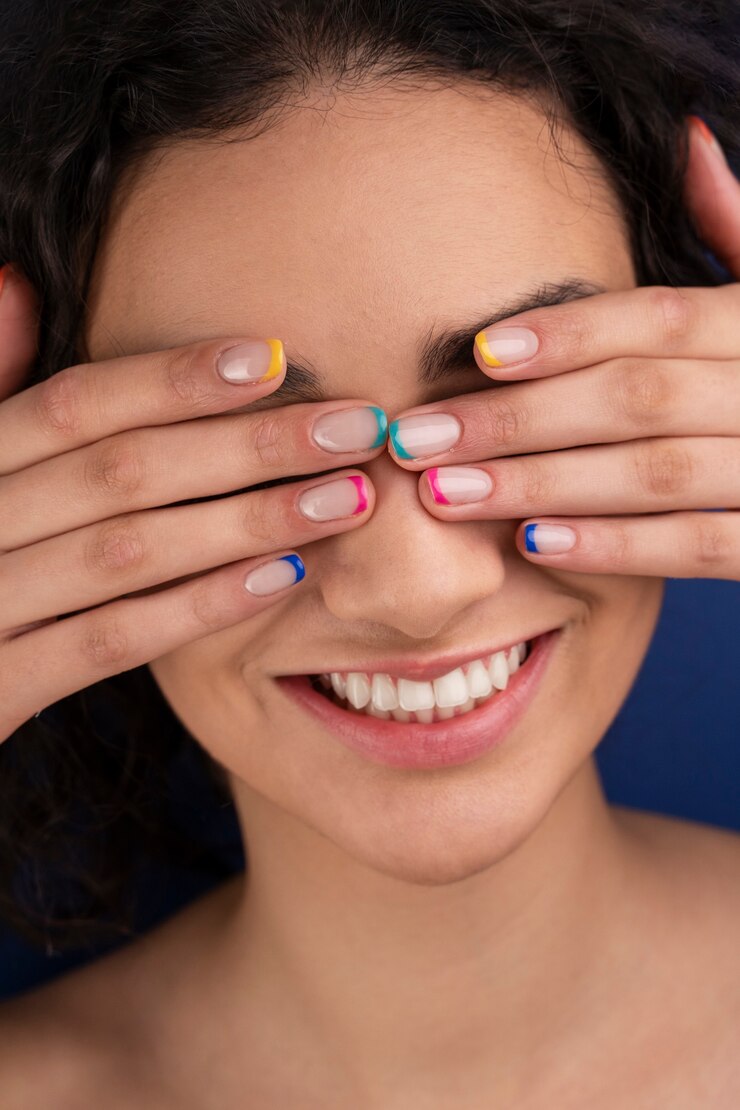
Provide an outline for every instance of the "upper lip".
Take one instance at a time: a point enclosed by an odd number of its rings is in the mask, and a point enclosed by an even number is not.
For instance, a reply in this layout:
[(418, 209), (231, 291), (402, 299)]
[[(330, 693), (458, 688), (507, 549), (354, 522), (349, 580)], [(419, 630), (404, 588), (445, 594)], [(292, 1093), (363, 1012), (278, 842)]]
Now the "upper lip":
[(354, 672), (377, 673), (386, 673), (392, 676), (417, 681), (432, 681), (473, 660), (492, 655), (501, 650), (508, 650), (516, 644), (533, 640), (555, 629), (551, 627), (540, 631), (518, 635), (506, 641), (501, 641), (496, 645), (438, 655), (427, 661), (410, 661), (408, 657), (400, 656), (356, 662), (352, 665), (326, 666), (310, 673)]

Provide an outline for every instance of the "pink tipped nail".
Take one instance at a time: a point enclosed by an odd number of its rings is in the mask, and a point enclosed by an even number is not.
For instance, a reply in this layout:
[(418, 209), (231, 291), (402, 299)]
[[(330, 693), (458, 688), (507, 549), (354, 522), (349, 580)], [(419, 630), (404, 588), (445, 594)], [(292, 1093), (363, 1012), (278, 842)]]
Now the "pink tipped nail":
[(439, 484), (438, 475), (439, 468), (434, 467), (427, 471), (427, 476), (434, 501), (439, 504), (450, 504), (450, 502), (441, 489)]
[(358, 502), (357, 506), (352, 515), (357, 515), (367, 509), (368, 503), (367, 490), (365, 480), (361, 475), (352, 475), (348, 477), (355, 485), (357, 490)]

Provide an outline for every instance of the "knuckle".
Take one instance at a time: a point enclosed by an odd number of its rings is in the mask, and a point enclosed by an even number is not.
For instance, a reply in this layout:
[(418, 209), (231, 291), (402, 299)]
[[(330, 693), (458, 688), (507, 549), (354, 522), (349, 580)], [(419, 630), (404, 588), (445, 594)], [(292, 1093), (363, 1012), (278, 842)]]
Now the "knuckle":
[(614, 522), (609, 529), (609, 549), (608, 556), (609, 562), (616, 571), (629, 567), (633, 559), (633, 547), (632, 536), (627, 526)]
[(647, 289), (646, 296), (650, 312), (657, 319), (663, 341), (670, 350), (683, 342), (691, 331), (694, 324), (694, 308), (690, 299), (678, 289), (668, 286), (658, 286)]
[(670, 499), (688, 488), (693, 476), (694, 464), (686, 449), (663, 442), (643, 446), (636, 452), (636, 463), (637, 477), (640, 488), (651, 497)]
[(287, 451), (285, 422), (276, 412), (266, 411), (254, 415), (250, 418), (248, 443), (249, 463), (253, 462), (255, 458), (260, 467), (270, 471), (282, 464), (285, 459)]
[(133, 518), (120, 517), (114, 520), (106, 522), (96, 528), (86, 547), (84, 561), (88, 572), (94, 574), (117, 572), (129, 572), (142, 566), (146, 560), (146, 550), (140, 528), (135, 524)]
[(725, 566), (734, 555), (734, 545), (723, 522), (718, 519), (715, 514), (711, 513), (700, 514), (696, 520), (692, 522), (690, 530), (692, 554), (698, 564), (706, 566)]
[(103, 617), (96, 617), (87, 621), (80, 639), (80, 654), (88, 666), (106, 671), (117, 668), (124, 669), (130, 658), (130, 648), (127, 635), (120, 623), (107, 615)]
[[(531, 512), (544, 511), (554, 492), (554, 482), (551, 470), (546, 466), (529, 458), (524, 466), (523, 481), (523, 493), (526, 505), (531, 506)], [(542, 504), (543, 510), (534, 507)]]
[(495, 398), (485, 409), (487, 423), (485, 429), (487, 439), (484, 447), (492, 443), (497, 446), (510, 447), (516, 445), (520, 442), (525, 429), (526, 421), (524, 409), (502, 398)]
[(646, 362), (635, 359), (618, 360), (614, 368), (612, 388), (614, 400), (612, 406), (619, 419), (626, 419), (628, 426), (640, 429), (655, 422), (658, 415), (663, 415), (671, 406), (675, 391), (674, 383), (666, 367), (654, 362)]
[(216, 389), (209, 376), (203, 372), (203, 349), (199, 348), (194, 350), (177, 351), (169, 353), (164, 362), (164, 371), (167, 393), (173, 410), (176, 414), (184, 409), (210, 411), (217, 399)]
[(196, 625), (206, 631), (210, 631), (220, 628), (224, 622), (224, 608), (214, 588), (213, 583), (202, 579), (198, 583), (193, 585), (190, 597), (190, 609)]
[(90, 448), (85, 465), (85, 485), (91, 495), (104, 501), (130, 501), (133, 496), (141, 491), (144, 482), (145, 470), (140, 449), (137, 445), (133, 434), (129, 433), (125, 436), (112, 438)]
[(243, 517), (243, 530), (261, 546), (276, 545), (279, 532), (274, 504), (275, 496), (271, 491), (260, 491), (246, 496)]
[(39, 424), (45, 432), (58, 436), (73, 438), (81, 432), (83, 405), (83, 387), (81, 377), (77, 367), (71, 367), (55, 374), (39, 384), (35, 392), (35, 415)]

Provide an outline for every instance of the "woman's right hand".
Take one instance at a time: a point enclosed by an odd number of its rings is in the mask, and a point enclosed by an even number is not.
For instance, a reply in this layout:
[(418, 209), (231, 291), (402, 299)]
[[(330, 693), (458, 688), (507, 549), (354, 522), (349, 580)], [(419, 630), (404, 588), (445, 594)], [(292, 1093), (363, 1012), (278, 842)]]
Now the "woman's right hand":
[[(283, 381), (285, 361), (279, 341), (254, 341), (249, 365), (263, 380), (233, 384), (219, 375), (218, 356), (242, 341), (226, 339), (71, 367), (30, 388), (21, 388), (36, 350), (36, 300), (27, 280), (11, 272), (0, 292), (0, 741), (46, 706), (105, 677), (144, 664), (192, 640), (243, 621), (285, 597), (287, 588), (302, 577), (302, 561), (290, 549), (362, 524), (372, 511), (375, 496), (365, 473), (345, 469), (350, 462), (372, 459), (386, 445), (383, 411), (363, 401), (297, 404), (244, 414), (227, 412), (273, 393)], [(173, 505), (293, 476), (341, 468), (334, 473), (194, 504)], [(321, 419), (335, 446), (321, 448), (310, 434)], [(337, 422), (339, 410), (355, 414)]]

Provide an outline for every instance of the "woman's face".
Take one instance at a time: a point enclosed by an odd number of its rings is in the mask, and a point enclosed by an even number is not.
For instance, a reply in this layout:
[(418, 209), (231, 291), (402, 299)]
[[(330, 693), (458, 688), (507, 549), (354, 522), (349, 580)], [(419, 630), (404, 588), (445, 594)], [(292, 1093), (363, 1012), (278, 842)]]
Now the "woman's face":
[[(291, 815), (305, 834), (320, 833), (363, 864), (423, 884), (452, 881), (491, 865), (528, 836), (597, 744), (628, 691), (646, 650), (660, 606), (661, 580), (562, 573), (528, 563), (513, 545), (517, 521), (446, 523), (431, 517), (417, 498), (417, 474), (401, 469), (385, 452), (364, 466), (376, 487), (377, 507), (366, 525), (299, 549), (308, 573), (302, 585), (256, 618), (184, 646), (151, 664), (156, 681), (187, 728), (229, 772), (248, 838), (251, 814)], [(90, 358), (97, 360), (225, 336), (281, 337), (288, 355), (316, 368), (328, 399), (366, 398), (383, 407), (391, 419), (404, 408), (494, 386), (470, 360), (469, 367), (431, 387), (418, 381), (418, 351), (431, 332), (485, 317), (543, 285), (576, 278), (616, 290), (635, 285), (625, 229), (599, 167), (583, 143), (565, 129), (554, 147), (543, 113), (523, 99), (472, 87), (429, 87), (318, 96), (256, 138), (224, 145), (214, 142), (174, 143), (123, 182), (98, 259), (86, 339)], [(413, 664), (460, 652), (476, 656), (556, 627), (561, 631), (535, 696), (503, 742), (473, 761), (421, 771), (375, 763), (339, 742), (331, 730), (287, 696), (275, 676), (359, 670), (358, 661), (400, 659)], [(261, 409), (286, 403), (278, 391), (258, 404)]]

